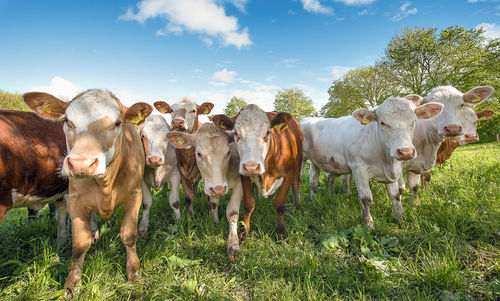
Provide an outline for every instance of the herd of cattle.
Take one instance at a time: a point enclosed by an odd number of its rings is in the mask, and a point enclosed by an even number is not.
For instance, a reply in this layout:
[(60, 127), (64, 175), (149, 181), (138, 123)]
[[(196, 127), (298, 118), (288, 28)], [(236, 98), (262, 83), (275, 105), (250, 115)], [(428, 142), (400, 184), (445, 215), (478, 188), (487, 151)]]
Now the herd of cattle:
[[(428, 184), (431, 168), (447, 159), (458, 145), (478, 140), (477, 119), (492, 117), (493, 111), (475, 112), (464, 104), (479, 105), (492, 94), (494, 88), (487, 86), (476, 87), (464, 94), (449, 85), (433, 89), (425, 98), (414, 94), (403, 97), (390, 97), (375, 109), (359, 109), (349, 116), (334, 119), (322, 118), (307, 118), (300, 122), (286, 112), (265, 112), (254, 104), (246, 105), (234, 118), (222, 114), (209, 117), (211, 122), (200, 124), (197, 115), (210, 113), (213, 108), (211, 103), (196, 104), (191, 98), (184, 97), (172, 105), (158, 101), (153, 105), (161, 114), (171, 114), (171, 125), (160, 115), (149, 116), (153, 110), (152, 106), (141, 102), (127, 108), (109, 91), (97, 89), (87, 90), (66, 103), (47, 93), (31, 92), (23, 95), (24, 102), (35, 112), (0, 111), (0, 224), (9, 209), (20, 207), (39, 209), (49, 203), (54, 203), (58, 214), (58, 241), (64, 244), (68, 237), (68, 212), (72, 227), (72, 264), (64, 287), (70, 292), (79, 283), (85, 254), (98, 236), (94, 213), (108, 220), (118, 207), (122, 205), (124, 215), (119, 234), (127, 252), (126, 272), (131, 281), (139, 271), (140, 265), (136, 252), (136, 237), (147, 233), (152, 199), (151, 188), (156, 189), (170, 185), (169, 203), (177, 220), (181, 217), (179, 188), (182, 183), (188, 213), (192, 216), (197, 182), (203, 177), (204, 192), (209, 198), (212, 218), (218, 222), (218, 207), (220, 197), (232, 191), (225, 213), (229, 223), (228, 254), (231, 260), (239, 250), (239, 243), (250, 229), (250, 217), (255, 207), (255, 191), (273, 200), (278, 217), (277, 233), (280, 238), (285, 234), (284, 215), (288, 191), (292, 188), (296, 207), (300, 206), (299, 187), (305, 161), (310, 160), (310, 185), (311, 199), (315, 199), (320, 170), (327, 172), (329, 192), (334, 193), (333, 184), (337, 176), (343, 176), (344, 192), (349, 193), (350, 177), (354, 178), (362, 208), (363, 219), (369, 227), (375, 226), (369, 209), (373, 199), (368, 180), (375, 180), (385, 184), (397, 218), (401, 219), (404, 213), (400, 198), (405, 188), (402, 171), (406, 170), (410, 190), (416, 195), (421, 175)], [(237, 228), (241, 198), (244, 202), (244, 220), (246, 227), (238, 237)], [(138, 217), (141, 203), (144, 211), (138, 228)]]

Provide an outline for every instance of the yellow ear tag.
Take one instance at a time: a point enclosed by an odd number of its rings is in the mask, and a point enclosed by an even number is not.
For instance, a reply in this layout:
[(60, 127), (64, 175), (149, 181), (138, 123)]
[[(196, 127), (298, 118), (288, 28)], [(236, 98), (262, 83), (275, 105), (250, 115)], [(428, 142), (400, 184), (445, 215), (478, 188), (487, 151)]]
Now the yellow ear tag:
[(431, 116), (432, 115), (428, 112), (425, 112), (425, 118), (430, 118)]
[(141, 118), (139, 116), (135, 116), (137, 117), (134, 117), (129, 121), (130, 123), (139, 125), (140, 121), (141, 123)]
[(487, 118), (483, 116), (484, 117), (479, 118), (480, 122), (481, 121), (489, 119)]
[(273, 128), (277, 130), (280, 130), (282, 126), (282, 123), (275, 125)]
[(204, 114), (208, 114), (209, 113), (208, 109), (205, 109)]
[(472, 103), (476, 103), (480, 101), (481, 99), (481, 97), (479, 96), (476, 97), (471, 100)]
[(48, 114), (52, 113), (52, 111), (48, 105), (43, 105), (42, 107), (42, 111), (46, 113), (50, 113)]
[(220, 125), (221, 128), (226, 129), (226, 127), (222, 122)]
[(177, 142), (179, 145), (183, 145), (185, 142), (186, 141), (182, 138), (178, 138)]
[(366, 125), (371, 121), (365, 117), (361, 120), (361, 124)]

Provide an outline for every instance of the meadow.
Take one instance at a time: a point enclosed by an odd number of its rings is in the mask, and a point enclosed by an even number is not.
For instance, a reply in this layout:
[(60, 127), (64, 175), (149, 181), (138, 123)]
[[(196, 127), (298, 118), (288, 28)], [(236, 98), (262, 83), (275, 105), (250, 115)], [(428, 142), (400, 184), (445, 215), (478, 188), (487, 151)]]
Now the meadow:
[[(162, 191), (155, 193), (148, 236), (138, 238), (137, 251), (142, 264), (138, 281), (127, 283), (125, 271), (126, 253), (118, 235), (122, 214), (120, 209), (110, 221), (99, 220), (101, 239), (92, 246), (86, 257), (81, 284), (74, 294), (74, 300), (362, 300), (386, 299), (399, 300), (500, 300), (500, 143), (487, 143), (460, 147), (445, 164), (433, 169), (431, 185), (418, 193), (421, 203), (418, 207), (407, 190), (403, 196), (405, 219), (399, 223), (393, 215), (391, 203), (382, 184), (371, 182), (374, 199), (372, 210), (376, 229), (370, 232), (362, 224), (361, 207), (354, 187), (351, 195), (341, 194), (341, 182), (337, 179), (335, 196), (330, 198), (323, 173), (316, 201), (310, 202), (307, 172), (301, 185), (302, 209), (295, 209), (290, 193), (285, 215), (287, 238), (281, 241), (275, 239), (276, 213), (270, 201), (259, 197), (252, 218), (252, 228), (248, 237), (240, 246), (240, 252), (234, 261), (228, 261), (226, 241), (229, 227), (224, 212), (229, 197), (224, 197), (219, 208), (220, 223), (215, 224), (209, 216), (209, 205), (198, 190), (194, 219), (188, 217), (181, 193), (182, 218), (177, 223)], [(0, 300), (46, 300), (59, 298), (64, 291), (62, 287), (69, 270), (72, 244), (56, 248), (56, 221), (46, 207), (34, 221), (27, 219), (27, 210), (23, 208), (10, 211), (0, 229)], [(244, 211), (240, 208), (240, 221)]]

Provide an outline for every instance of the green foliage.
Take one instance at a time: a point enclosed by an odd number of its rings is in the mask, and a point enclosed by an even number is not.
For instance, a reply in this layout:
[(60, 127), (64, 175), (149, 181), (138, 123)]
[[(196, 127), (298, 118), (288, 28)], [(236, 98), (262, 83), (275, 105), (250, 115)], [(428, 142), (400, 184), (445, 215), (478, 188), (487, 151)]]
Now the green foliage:
[(0, 90), (0, 110), (13, 110), (26, 111), (30, 111), (30, 108), (23, 102), (21, 94), (17, 94), (6, 92)]
[(314, 116), (315, 110), (312, 104), (312, 99), (306, 95), (302, 90), (295, 88), (290, 89), (285, 89), (278, 91), (275, 97), (274, 106), (275, 110), (281, 112), (285, 112), (289, 113), (297, 119), (300, 120), (306, 117)]
[(241, 109), (242, 108), (247, 105), (247, 103), (244, 99), (234, 96), (233, 96), (230, 101), (231, 102), (228, 102), (225, 109), (224, 110), (224, 114), (230, 117), (237, 115)]
[[(272, 201), (258, 197), (252, 219), (252, 228), (247, 238), (240, 246), (240, 252), (231, 263), (227, 258), (228, 224), (224, 213), (229, 196), (222, 197), (219, 209), (220, 223), (214, 223), (209, 214), (211, 205), (203, 199), (202, 189), (198, 189), (195, 204), (195, 218), (191, 219), (185, 211), (184, 197), (181, 193), (182, 220), (176, 221), (163, 191), (154, 192), (148, 235), (137, 239), (137, 251), (142, 267), (136, 282), (128, 283), (125, 275), (126, 253), (119, 236), (123, 212), (119, 209), (108, 222), (98, 218), (102, 238), (92, 245), (86, 257), (80, 286), (75, 293), (74, 300), (378, 300), (499, 300), (500, 244), (499, 238), (500, 226), (500, 143), (460, 146), (448, 161), (432, 170), (432, 179), (429, 187), (419, 192), (420, 205), (416, 205), (408, 192), (403, 193), (404, 220), (400, 222), (393, 216), (391, 203), (382, 184), (371, 182), (374, 201), (371, 208), (376, 230), (370, 231), (362, 224), (361, 206), (355, 191), (350, 195), (341, 194), (342, 184), (337, 180), (335, 196), (329, 196), (325, 174), (321, 176), (317, 200), (310, 202), (307, 173), (301, 186), (302, 208), (298, 210), (294, 208), (291, 194), (285, 213), (287, 239), (276, 241), (276, 214)], [(55, 249), (57, 224), (45, 207), (36, 221), (28, 221), (25, 208), (10, 210), (0, 228), (0, 300), (48, 300), (57, 298), (64, 292), (63, 287), (71, 262), (71, 243), (60, 249)], [(240, 208), (240, 221), (245, 209)]]

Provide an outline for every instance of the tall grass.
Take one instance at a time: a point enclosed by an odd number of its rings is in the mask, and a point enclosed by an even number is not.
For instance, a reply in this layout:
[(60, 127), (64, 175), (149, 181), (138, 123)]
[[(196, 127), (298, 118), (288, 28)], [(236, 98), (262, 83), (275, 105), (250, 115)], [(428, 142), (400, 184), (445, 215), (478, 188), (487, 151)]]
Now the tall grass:
[[(233, 263), (227, 260), (226, 243), (228, 228), (224, 209), (229, 199), (224, 197), (218, 210), (221, 221), (216, 224), (209, 218), (209, 203), (198, 192), (194, 220), (185, 212), (177, 223), (162, 192), (155, 193), (148, 235), (138, 239), (137, 248), (142, 270), (138, 280), (131, 283), (126, 280), (125, 268), (126, 254), (119, 238), (119, 230), (122, 214), (120, 209), (109, 222), (100, 220), (101, 240), (92, 246), (86, 257), (82, 280), (73, 299), (80, 300), (339, 300), (349, 299), (364, 300), (380, 299), (413, 300), (499, 300), (500, 293), (500, 146), (494, 143), (460, 147), (449, 161), (434, 170), (430, 187), (418, 193), (422, 204), (416, 207), (409, 193), (405, 193), (403, 202), (406, 212), (404, 220), (399, 223), (393, 216), (391, 206), (383, 185), (371, 183), (374, 199), (372, 209), (376, 230), (370, 232), (362, 225), (361, 208), (354, 189), (351, 195), (340, 194), (341, 184), (336, 185), (337, 195), (330, 198), (323, 175), (317, 201), (310, 202), (307, 175), (301, 187), (303, 201), (301, 210), (296, 210), (291, 200), (285, 212), (288, 238), (277, 242), (275, 233), (276, 215), (270, 200), (259, 198), (252, 216), (252, 231), (240, 247), (240, 252)], [(45, 208), (36, 221), (27, 221), (25, 208), (10, 211), (0, 230), (0, 300), (46, 300), (59, 298), (68, 272), (71, 258), (71, 244), (56, 249), (56, 223)]]

